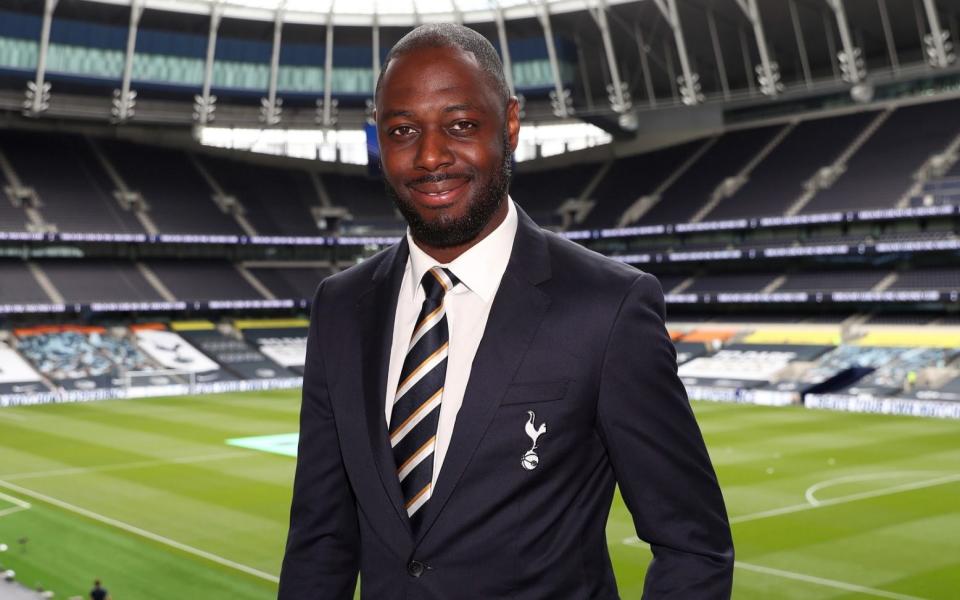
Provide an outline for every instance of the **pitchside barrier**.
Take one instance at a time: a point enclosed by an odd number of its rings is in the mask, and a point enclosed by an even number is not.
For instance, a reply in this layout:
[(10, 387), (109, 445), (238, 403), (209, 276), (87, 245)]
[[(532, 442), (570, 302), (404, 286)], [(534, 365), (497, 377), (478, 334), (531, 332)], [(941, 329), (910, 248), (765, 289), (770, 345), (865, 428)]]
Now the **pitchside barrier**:
[(215, 393), (260, 391), (298, 388), (302, 386), (302, 377), (230, 381), (218, 381), (205, 383), (194, 380), (181, 383), (177, 382), (164, 385), (149, 386), (135, 385), (87, 390), (65, 390), (28, 394), (0, 394), (0, 407), (22, 406), (55, 403), (81, 402), (112, 399), (126, 399), (163, 396), (175, 396)]

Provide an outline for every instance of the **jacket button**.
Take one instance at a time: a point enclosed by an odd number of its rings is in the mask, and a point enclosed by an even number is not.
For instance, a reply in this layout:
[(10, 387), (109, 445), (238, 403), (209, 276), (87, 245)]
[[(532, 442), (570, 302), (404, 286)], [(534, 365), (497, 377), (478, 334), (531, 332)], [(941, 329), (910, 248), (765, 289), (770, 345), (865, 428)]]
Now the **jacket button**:
[(409, 562), (407, 566), (407, 572), (411, 577), (418, 578), (422, 575), (426, 568), (425, 564), (419, 561), (414, 560)]

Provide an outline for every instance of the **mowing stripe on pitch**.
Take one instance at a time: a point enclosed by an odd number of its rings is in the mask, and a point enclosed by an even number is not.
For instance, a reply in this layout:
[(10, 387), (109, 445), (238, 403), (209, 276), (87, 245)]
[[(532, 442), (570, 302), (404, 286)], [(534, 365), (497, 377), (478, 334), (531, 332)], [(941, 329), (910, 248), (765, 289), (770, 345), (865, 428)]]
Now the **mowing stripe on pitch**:
[(257, 456), (248, 452), (232, 452), (230, 453), (222, 453), (164, 459), (158, 459), (109, 464), (86, 467), (73, 467), (60, 469), (6, 474), (0, 475), (0, 479), (9, 481), (17, 480), (81, 474), (157, 466), (172, 464), (185, 464)]
[(115, 519), (93, 512), (83, 508), (0, 479), (0, 486), (20, 494), (114, 527), (207, 560), (245, 573), (261, 579), (275, 583), (280, 582), (277, 576), (188, 545)]

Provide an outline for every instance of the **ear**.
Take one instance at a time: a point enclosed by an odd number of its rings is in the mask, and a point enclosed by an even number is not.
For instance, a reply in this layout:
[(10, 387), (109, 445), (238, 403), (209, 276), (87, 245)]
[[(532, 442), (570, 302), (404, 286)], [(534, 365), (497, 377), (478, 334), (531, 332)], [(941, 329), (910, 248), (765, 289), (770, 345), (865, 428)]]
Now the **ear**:
[(518, 99), (514, 96), (511, 96), (507, 103), (506, 112), (506, 126), (507, 134), (511, 151), (515, 151), (518, 145), (520, 125), (520, 107)]

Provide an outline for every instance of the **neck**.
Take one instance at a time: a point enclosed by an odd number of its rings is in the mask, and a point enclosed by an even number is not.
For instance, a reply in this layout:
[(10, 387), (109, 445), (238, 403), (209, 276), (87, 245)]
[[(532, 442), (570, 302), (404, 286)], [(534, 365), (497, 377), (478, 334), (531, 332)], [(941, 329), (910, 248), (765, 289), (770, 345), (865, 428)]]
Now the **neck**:
[(489, 221), (481, 230), (479, 234), (467, 242), (459, 245), (446, 247), (436, 247), (425, 243), (415, 237), (413, 239), (414, 243), (423, 251), (440, 264), (448, 264), (457, 258), (491, 234), (505, 219), (508, 213), (509, 207), (509, 202), (505, 199), (500, 205)]

